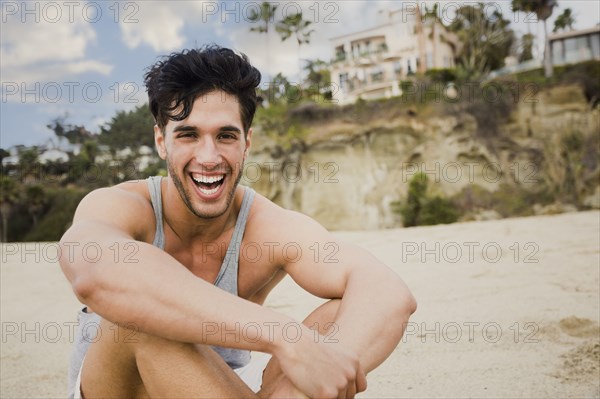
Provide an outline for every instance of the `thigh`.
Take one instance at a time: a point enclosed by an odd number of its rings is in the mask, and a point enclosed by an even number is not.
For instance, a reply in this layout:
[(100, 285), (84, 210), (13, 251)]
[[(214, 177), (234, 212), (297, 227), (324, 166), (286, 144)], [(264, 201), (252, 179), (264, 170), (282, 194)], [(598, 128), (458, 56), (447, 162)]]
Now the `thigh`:
[(172, 341), (117, 326), (103, 319), (100, 325), (101, 336), (90, 347), (83, 364), (81, 379), (82, 393), (86, 399), (97, 397), (119, 397), (136, 398), (159, 397), (237, 397), (252, 398), (257, 396), (237, 375), (214, 350), (207, 346)]
[(136, 364), (134, 345), (137, 333), (133, 330), (123, 328), (102, 319), (98, 328), (98, 333), (95, 340), (91, 343), (83, 362), (81, 372), (81, 390), (84, 398), (105, 397), (118, 397), (143, 398), (148, 396)]

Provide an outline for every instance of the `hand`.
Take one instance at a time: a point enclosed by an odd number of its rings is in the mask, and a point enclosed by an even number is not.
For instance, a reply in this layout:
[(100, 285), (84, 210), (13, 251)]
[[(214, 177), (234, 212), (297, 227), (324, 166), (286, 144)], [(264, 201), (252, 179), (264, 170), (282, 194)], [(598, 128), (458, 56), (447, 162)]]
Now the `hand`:
[(314, 335), (311, 330), (305, 329), (300, 340), (296, 342), (282, 342), (274, 354), (278, 359), (283, 372), (298, 390), (313, 398), (353, 398), (355, 394), (364, 391), (367, 385), (365, 374), (362, 369), (357, 355), (335, 343), (316, 343), (310, 338)]

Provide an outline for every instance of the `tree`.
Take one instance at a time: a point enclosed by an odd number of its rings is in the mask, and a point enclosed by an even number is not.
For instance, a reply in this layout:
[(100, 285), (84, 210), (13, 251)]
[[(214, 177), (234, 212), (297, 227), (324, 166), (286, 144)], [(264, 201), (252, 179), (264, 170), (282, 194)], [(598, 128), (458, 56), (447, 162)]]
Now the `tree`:
[(305, 60), (306, 64), (304, 69), (307, 73), (306, 78), (306, 82), (310, 86), (315, 86), (320, 87), (330, 82), (330, 73), (327, 62), (319, 59), (313, 60)]
[(2, 160), (10, 156), (10, 153), (4, 149), (2, 148), (0, 148), (0, 173), (4, 173), (5, 170), (2, 164)]
[(266, 40), (266, 55), (267, 65), (271, 66), (270, 65), (270, 54), (269, 31), (270, 24), (272, 23), (275, 15), (275, 12), (279, 5), (272, 5), (266, 1), (261, 4), (260, 9), (260, 13), (253, 9), (251, 14), (248, 20), (253, 23), (262, 23), (258, 26), (249, 28), (251, 32), (256, 32), (260, 34), (265, 32)]
[[(305, 60), (306, 64), (304, 68), (306, 72), (305, 89), (310, 96), (317, 96), (317, 98), (322, 94), (327, 97), (331, 95), (330, 87), (328, 86), (331, 81), (329, 68), (327, 68), (328, 64), (324, 61), (319, 59), (314, 60)], [(332, 98), (330, 97), (326, 99)]]
[(34, 229), (38, 223), (38, 217), (40, 212), (43, 208), (46, 203), (46, 193), (42, 185), (36, 184), (34, 185), (30, 185), (25, 188), (25, 200), (28, 212), (32, 218)]
[(509, 54), (515, 38), (514, 32), (510, 28), (510, 21), (506, 19), (497, 11), (489, 16), (482, 3), (475, 5), (463, 5), (458, 8), (456, 15), (449, 29), (457, 35), (462, 46), (457, 56), (457, 62), (464, 78), (478, 78), (493, 70), (504, 67), (504, 59)]
[(38, 151), (36, 147), (32, 147), (24, 150), (19, 154), (19, 168), (21, 179), (25, 179), (28, 175), (33, 174), (35, 175), (35, 171), (39, 172), (39, 164), (38, 159), (39, 155)]
[(538, 19), (539, 20), (543, 21), (544, 31), (544, 69), (546, 78), (552, 77), (553, 72), (551, 55), (550, 52), (551, 50), (549, 44), (547, 28), (547, 19), (552, 15), (553, 9), (557, 5), (557, 0), (512, 0), (511, 7), (513, 12), (520, 12), (535, 13)]
[(51, 124), (47, 125), (47, 128), (54, 131), (55, 135), (60, 138), (66, 138), (70, 144), (80, 144), (89, 139), (94, 135), (83, 126), (71, 125), (66, 122), (67, 116), (64, 116), (55, 118)]
[(300, 97), (299, 87), (292, 85), (286, 77), (281, 72), (273, 77), (268, 88), (266, 89), (259, 89), (260, 96), (267, 99), (269, 103), (278, 103), (284, 100), (289, 103)]
[(563, 13), (558, 16), (555, 21), (554, 24), (553, 32), (556, 32), (560, 30), (567, 30), (565, 29), (573, 30), (573, 25), (575, 21), (574, 17), (570, 8), (566, 8)]
[(533, 59), (533, 55), (534, 35), (530, 33), (522, 35), (521, 42), (521, 47), (520, 52), (518, 56), (518, 62), (524, 62)]
[(293, 35), (296, 39), (298, 46), (298, 53), (299, 79), (301, 74), (301, 65), (300, 50), (302, 44), (308, 44), (310, 41), (310, 36), (315, 30), (306, 30), (313, 22), (306, 20), (304, 20), (301, 12), (298, 13), (286, 16), (284, 19), (276, 24), (276, 30), (280, 35), (282, 41), (285, 41)]
[(127, 147), (137, 148), (142, 145), (146, 145), (152, 147), (154, 146), (154, 136), (153, 131), (154, 121), (149, 109), (148, 104), (144, 104), (129, 112), (119, 111), (108, 124), (108, 127), (102, 127), (99, 139), (100, 143), (109, 145), (113, 151)]
[(16, 181), (9, 177), (4, 175), (0, 175), (0, 213), (2, 221), (2, 242), (8, 242), (8, 228), (9, 226), (8, 219), (15, 205), (20, 201), (21, 193), (21, 188)]

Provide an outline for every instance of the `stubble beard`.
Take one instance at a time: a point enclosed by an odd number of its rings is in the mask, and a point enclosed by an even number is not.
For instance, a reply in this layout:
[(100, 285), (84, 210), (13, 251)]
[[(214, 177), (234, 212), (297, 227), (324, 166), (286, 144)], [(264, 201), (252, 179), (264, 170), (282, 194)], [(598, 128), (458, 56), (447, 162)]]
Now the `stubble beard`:
[[(224, 214), (229, 208), (235, 194), (236, 189), (241, 179), (244, 166), (244, 159), (242, 161), (233, 185), (229, 193), (227, 194), (226, 203), (223, 209), (213, 213), (203, 212), (200, 210), (194, 208), (191, 199), (191, 194), (186, 190), (180, 177), (172, 166), (173, 164), (167, 154), (166, 162), (168, 171), (179, 194), (182, 200), (186, 206), (193, 214), (199, 218), (207, 219), (216, 218)], [(228, 174), (226, 180), (233, 176)]]

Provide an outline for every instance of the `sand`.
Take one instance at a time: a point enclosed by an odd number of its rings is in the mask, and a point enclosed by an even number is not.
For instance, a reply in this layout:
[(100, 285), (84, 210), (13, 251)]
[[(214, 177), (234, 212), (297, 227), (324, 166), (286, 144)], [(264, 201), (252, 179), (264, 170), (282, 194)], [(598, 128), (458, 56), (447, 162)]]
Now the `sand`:
[[(575, 398), (600, 396), (600, 283), (600, 211), (578, 213), (372, 232), (337, 232), (337, 238), (365, 246), (401, 275), (416, 296), (419, 306), (409, 325), (404, 339), (386, 362), (369, 376), (369, 389), (359, 397), (482, 398)], [(52, 242), (2, 245), (1, 286), (1, 320), (2, 324), (0, 394), (2, 398), (64, 397), (67, 365), (74, 328), (74, 315), (79, 306), (56, 262), (56, 245)], [(322, 301), (305, 293), (289, 279), (285, 279), (273, 292), (266, 305), (300, 319)]]

